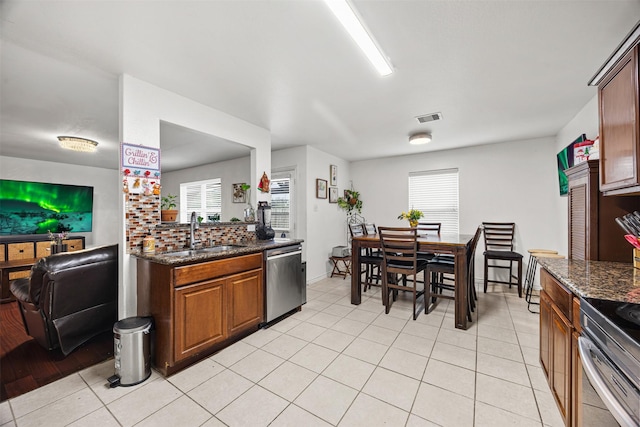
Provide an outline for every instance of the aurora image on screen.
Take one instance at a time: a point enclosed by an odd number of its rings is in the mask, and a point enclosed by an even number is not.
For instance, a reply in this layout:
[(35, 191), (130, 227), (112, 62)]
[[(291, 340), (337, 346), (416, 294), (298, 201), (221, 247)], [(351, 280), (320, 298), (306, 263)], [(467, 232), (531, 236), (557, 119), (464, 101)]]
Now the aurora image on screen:
[(45, 234), (49, 231), (56, 233), (65, 231), (70, 232), (92, 232), (93, 187), (20, 181), (8, 180), (0, 180), (0, 235)]

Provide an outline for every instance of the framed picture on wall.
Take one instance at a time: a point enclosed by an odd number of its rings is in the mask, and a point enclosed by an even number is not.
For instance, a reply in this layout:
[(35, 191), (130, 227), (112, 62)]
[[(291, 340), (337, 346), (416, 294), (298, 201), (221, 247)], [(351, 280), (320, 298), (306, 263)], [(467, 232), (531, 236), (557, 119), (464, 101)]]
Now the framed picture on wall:
[(320, 179), (316, 179), (316, 197), (320, 199), (327, 199), (327, 180)]
[(338, 199), (338, 187), (329, 187), (329, 203), (337, 203)]
[(335, 165), (330, 165), (330, 185), (333, 186), (337, 186), (337, 166)]
[(233, 185), (232, 183), (233, 195), (233, 203), (245, 203), (246, 201), (246, 193), (242, 188), (242, 187), (244, 183), (234, 183)]

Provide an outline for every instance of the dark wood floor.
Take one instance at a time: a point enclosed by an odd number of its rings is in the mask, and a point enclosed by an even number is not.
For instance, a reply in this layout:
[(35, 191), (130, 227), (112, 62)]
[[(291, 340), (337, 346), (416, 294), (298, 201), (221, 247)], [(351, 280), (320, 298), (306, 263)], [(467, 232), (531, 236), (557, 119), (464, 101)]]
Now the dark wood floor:
[(113, 332), (106, 332), (84, 344), (66, 357), (58, 350), (47, 351), (38, 344), (30, 337), (26, 335), (17, 303), (13, 302), (0, 304), (0, 402), (30, 391), (105, 360), (113, 356)]

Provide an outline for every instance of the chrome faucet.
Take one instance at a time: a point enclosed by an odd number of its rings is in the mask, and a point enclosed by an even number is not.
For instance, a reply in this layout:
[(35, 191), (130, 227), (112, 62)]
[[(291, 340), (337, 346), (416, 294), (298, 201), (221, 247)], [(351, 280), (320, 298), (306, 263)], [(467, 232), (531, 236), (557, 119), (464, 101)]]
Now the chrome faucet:
[(195, 211), (193, 211), (190, 218), (190, 248), (191, 250), (195, 249), (195, 244), (199, 242), (195, 240), (194, 236), (195, 234), (195, 230), (199, 229), (199, 224), (198, 224)]

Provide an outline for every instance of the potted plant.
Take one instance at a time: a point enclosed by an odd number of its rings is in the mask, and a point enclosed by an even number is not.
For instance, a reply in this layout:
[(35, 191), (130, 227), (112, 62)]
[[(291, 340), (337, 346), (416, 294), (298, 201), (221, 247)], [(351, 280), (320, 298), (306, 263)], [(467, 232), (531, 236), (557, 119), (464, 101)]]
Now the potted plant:
[(338, 198), (337, 202), (339, 207), (347, 211), (348, 215), (352, 214), (354, 210), (361, 214), (362, 204), (362, 200), (359, 199), (359, 192), (352, 189), (344, 190), (344, 197)]
[(161, 198), (161, 221), (166, 222), (175, 222), (178, 214), (177, 206), (176, 201), (176, 196), (169, 193)]
[(405, 219), (409, 221), (411, 227), (417, 227), (419, 219), (423, 217), (423, 215), (422, 211), (418, 210), (412, 208), (412, 209), (407, 212), (402, 212), (398, 217), (398, 219)]

